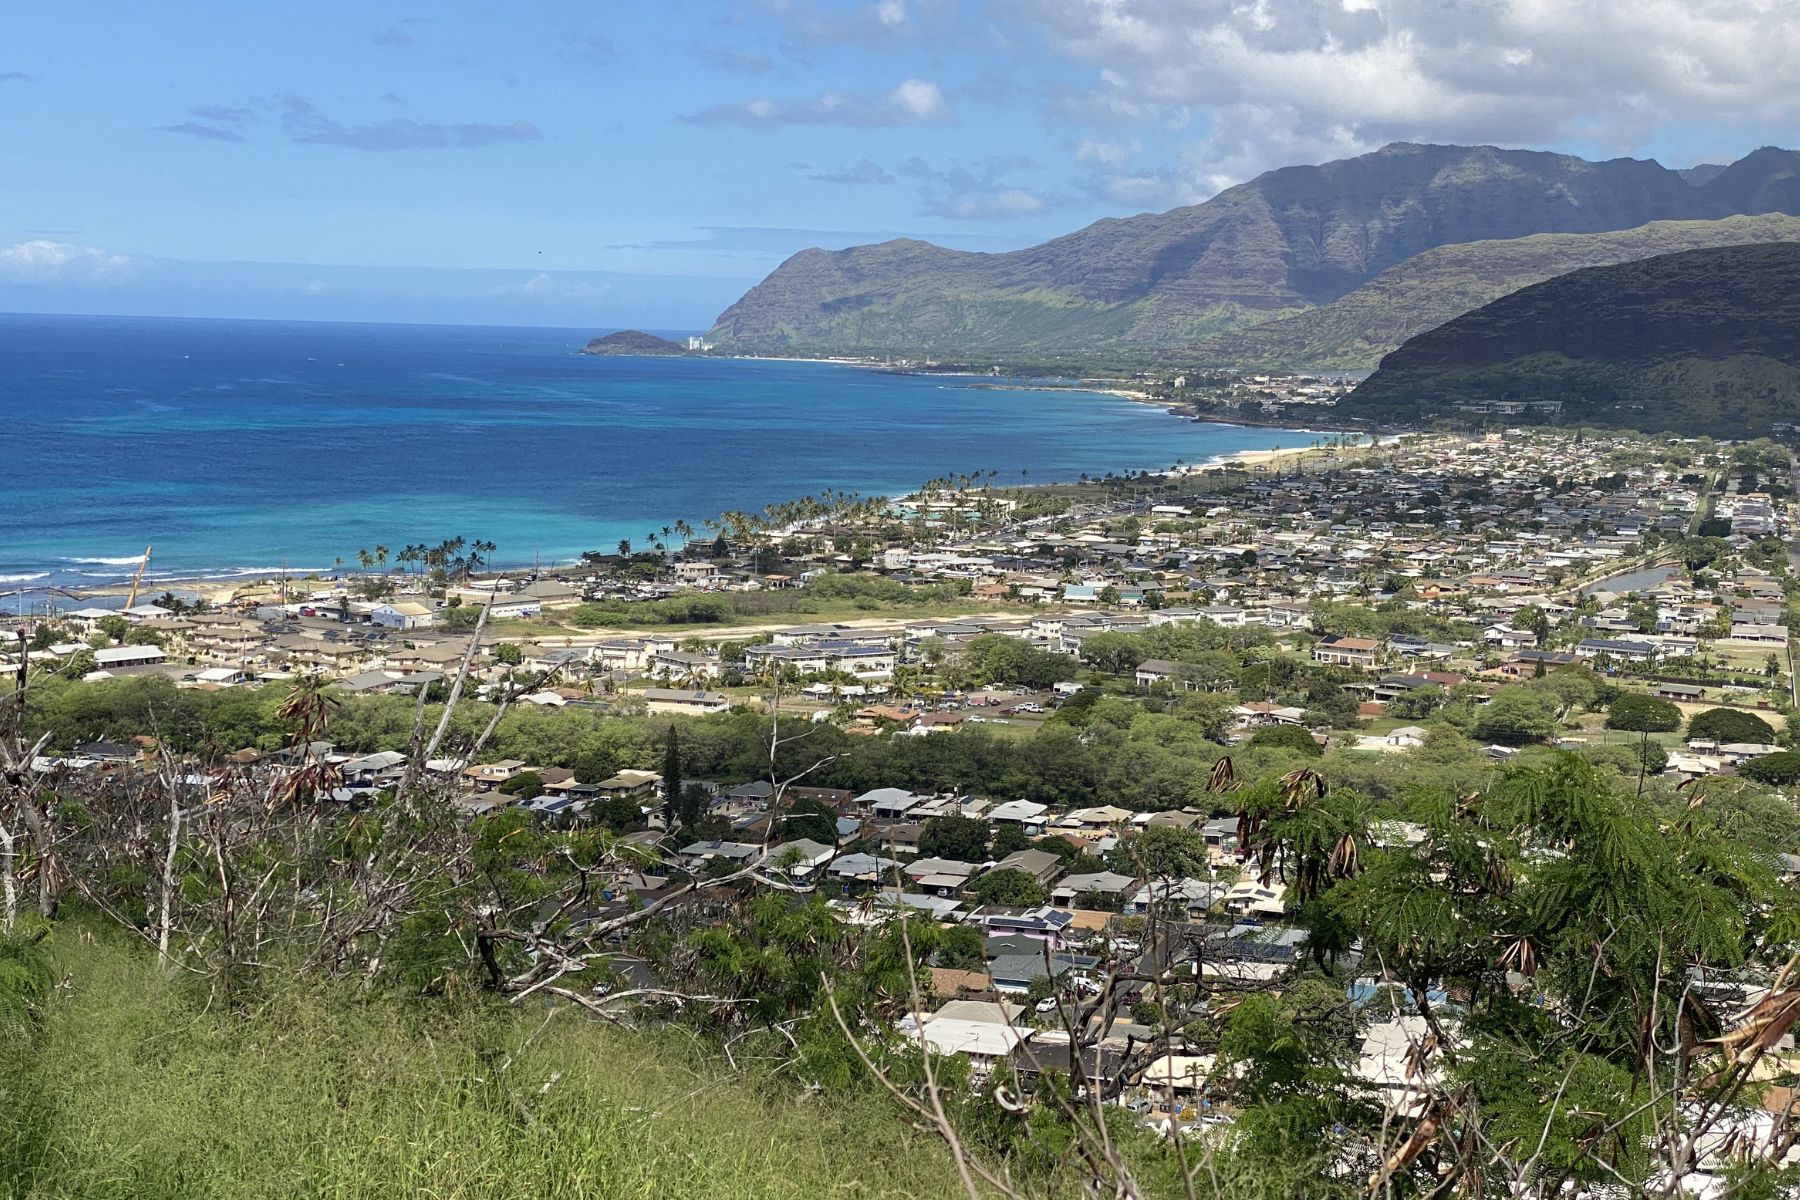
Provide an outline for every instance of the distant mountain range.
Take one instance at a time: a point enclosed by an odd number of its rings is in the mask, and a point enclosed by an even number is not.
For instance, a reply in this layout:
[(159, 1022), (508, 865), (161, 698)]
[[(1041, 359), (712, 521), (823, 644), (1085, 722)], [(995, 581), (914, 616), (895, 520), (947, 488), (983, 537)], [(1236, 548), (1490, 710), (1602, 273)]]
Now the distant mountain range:
[[(1774, 423), (1800, 421), (1800, 244), (1783, 242), (1695, 250), (1577, 271), (1522, 289), (1413, 338), (1393, 353), (1339, 407), (1342, 414), (1385, 422), (1427, 422), (1443, 416), (1467, 420), (1489, 410), (1500, 420), (1536, 419), (1739, 438), (1767, 435)], [(1560, 412), (1533, 407), (1545, 402), (1560, 402)]]
[(1800, 216), (1767, 214), (1706, 221), (1659, 221), (1628, 230), (1590, 234), (1540, 234), (1522, 238), (1457, 244), (1431, 249), (1387, 270), (1343, 297), (1303, 313), (1204, 339), (1182, 350), (1199, 360), (1255, 368), (1303, 367), (1327, 370), (1367, 371), (1407, 339), (1519, 289), (1582, 267), (1607, 265), (1691, 249), (1764, 242), (1800, 241)]
[[(1654, 162), (1624, 159), (1596, 162), (1545, 152), (1401, 143), (1353, 159), (1274, 170), (1195, 206), (1094, 224), (1039, 246), (1000, 255), (955, 251), (912, 240), (796, 254), (722, 314), (708, 336), (727, 351), (762, 353), (938, 354), (1024, 352), (1080, 353), (1119, 347), (1150, 356), (1175, 357), (1182, 347), (1209, 348), (1208, 337), (1330, 305), (1397, 266), (1435, 248), (1547, 234), (1597, 234), (1667, 221), (1694, 222), (1762, 212), (1800, 215), (1800, 154), (1770, 147), (1725, 166), (1673, 171)], [(1341, 339), (1383, 341), (1351, 331), (1321, 335), (1333, 355), (1368, 356)], [(1542, 276), (1547, 259), (1518, 278)], [(1296, 345), (1314, 346), (1314, 335), (1303, 332)]]

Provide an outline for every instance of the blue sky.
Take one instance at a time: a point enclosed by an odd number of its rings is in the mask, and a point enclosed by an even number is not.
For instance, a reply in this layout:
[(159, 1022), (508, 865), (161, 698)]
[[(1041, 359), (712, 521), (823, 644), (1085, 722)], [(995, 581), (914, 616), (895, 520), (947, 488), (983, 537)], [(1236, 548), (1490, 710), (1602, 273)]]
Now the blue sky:
[(119, 1), (8, 6), (0, 24), (0, 310), (697, 328), (794, 250), (907, 235), (978, 251), (1014, 248), (1108, 217), (1196, 202), (1265, 168), (1359, 153), (1393, 140), (1483, 141), (1693, 164), (1783, 140), (1800, 104), (1800, 18), (1789, 0), (1114, 0), (747, 0), (291, 5)]

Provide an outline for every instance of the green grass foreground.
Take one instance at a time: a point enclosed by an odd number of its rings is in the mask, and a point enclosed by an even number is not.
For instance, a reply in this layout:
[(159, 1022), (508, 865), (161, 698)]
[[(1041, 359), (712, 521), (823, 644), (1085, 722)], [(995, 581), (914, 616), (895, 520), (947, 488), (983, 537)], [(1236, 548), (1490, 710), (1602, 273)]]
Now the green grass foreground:
[(0, 1044), (0, 1196), (108, 1198), (426, 1197), (644, 1198), (932, 1197), (956, 1194), (956, 1180), (943, 1149), (906, 1128), (876, 1097), (803, 1101), (773, 1080), (723, 1076), (672, 1036), (628, 1032), (563, 1013), (545, 1025), (545, 1009), (500, 1010), (484, 1002), (351, 1002), (297, 986), (270, 998), (249, 1018), (207, 1012), (144, 951), (111, 937), (85, 938), (64, 927), (49, 942), (54, 987), (35, 1037), (10, 1024)]

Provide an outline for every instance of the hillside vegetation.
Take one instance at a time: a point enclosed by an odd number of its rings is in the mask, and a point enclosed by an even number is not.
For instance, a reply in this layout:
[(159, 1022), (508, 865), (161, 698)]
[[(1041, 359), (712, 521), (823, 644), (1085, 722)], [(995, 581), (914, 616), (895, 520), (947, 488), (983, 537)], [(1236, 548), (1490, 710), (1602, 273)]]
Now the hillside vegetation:
[(827, 1108), (752, 1076), (732, 1077), (667, 1036), (618, 1030), (566, 1012), (549, 1022), (541, 1004), (515, 1009), (483, 1000), (448, 1003), (361, 1002), (293, 982), (267, 996), (246, 1015), (211, 1010), (158, 969), (152, 952), (105, 933), (96, 941), (65, 925), (53, 939), (52, 970), (61, 980), (34, 1048), (10, 1039), (0, 1054), (0, 1194), (21, 1198), (217, 1200), (274, 1197), (680, 1197), (755, 1200), (946, 1196), (958, 1188), (946, 1155), (872, 1098), (834, 1097)]
[(1784, 242), (1691, 251), (1571, 273), (1514, 293), (1412, 339), (1393, 353), (1341, 406), (1346, 414), (1387, 421), (1423, 421), (1508, 402), (1556, 401), (1563, 421), (1743, 438), (1769, 433), (1772, 423), (1800, 418), (1800, 243)]
[(1372, 370), (1384, 356), (1410, 338), (1522, 288), (1580, 268), (1608, 265), (1688, 250), (1729, 245), (1800, 240), (1800, 219), (1780, 213), (1703, 221), (1655, 222), (1630, 230), (1590, 234), (1540, 234), (1524, 238), (1457, 244), (1430, 250), (1388, 270), (1338, 300), (1300, 314), (1204, 339), (1184, 351), (1205, 362), (1270, 369)]
[(1786, 150), (1760, 149), (1698, 184), (1654, 162), (1620, 159), (1596, 163), (1565, 155), (1481, 147), (1398, 144), (1349, 160), (1274, 170), (1195, 206), (1101, 222), (1037, 246), (1000, 255), (955, 251), (912, 240), (796, 254), (720, 316), (709, 336), (728, 350), (753, 352), (886, 353), (1046, 350), (1081, 352), (1119, 341), (1147, 352), (1186, 345), (1206, 336), (1280, 317), (1336, 300), (1388, 269), (1434, 247), (1547, 233), (1589, 233), (1628, 229), (1663, 220), (1710, 220), (1741, 213), (1800, 212), (1800, 156)]

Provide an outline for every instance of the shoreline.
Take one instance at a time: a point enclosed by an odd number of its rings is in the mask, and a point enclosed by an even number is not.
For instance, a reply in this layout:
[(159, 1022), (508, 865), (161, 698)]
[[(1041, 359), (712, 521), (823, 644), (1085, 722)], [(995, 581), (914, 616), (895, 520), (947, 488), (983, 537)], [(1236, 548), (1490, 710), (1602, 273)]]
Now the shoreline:
[[(139, 592), (140, 603), (150, 603), (164, 591), (198, 598), (278, 586), (285, 575), (278, 569), (263, 573), (218, 576), (201, 573), (186, 577), (168, 577), (145, 581)], [(1324, 448), (1307, 443), (1290, 446), (1225, 452), (1174, 470), (1164, 468), (1151, 473), (1171, 480), (1202, 475), (1211, 470), (1268, 470), (1287, 460), (1327, 453)], [(314, 584), (309, 590), (337, 590), (358, 578), (354, 571), (338, 573), (321, 569), (302, 574), (289, 571), (285, 576), (290, 591)], [(82, 593), (83, 601), (114, 600), (130, 595), (131, 583), (127, 580), (59, 591)], [(533, 563), (497, 564), (477, 578), (493, 578), (533, 570)], [(1007, 491), (1031, 491), (1070, 486), (1076, 480), (1046, 480), (1003, 489)], [(535, 564), (543, 575), (581, 566), (578, 557)], [(1368, 435), (1369, 441), (1351, 449), (1371, 450), (1397, 443), (1400, 434)], [(0, 595), (42, 596), (49, 590), (42, 586), (0, 591)], [(1328, 431), (1293, 429), (1296, 434), (1314, 434)], [(421, 576), (395, 576), (400, 581)], [(1232, 422), (1207, 422), (1226, 426)]]
[[(727, 360), (799, 362), (830, 365), (888, 374), (905, 373), (940, 377), (942, 388), (1085, 393), (1087, 397), (1129, 401), (1223, 429), (1268, 430), (1284, 443), (1291, 439), (1301, 444), (1216, 453), (1182, 472), (1238, 466), (1250, 470), (1308, 449), (1303, 443), (1322, 431), (1257, 420), (1224, 420), (1193, 416), (1187, 403), (1157, 396), (1124, 380), (996, 378), (985, 372), (903, 372), (874, 359), (716, 355)], [(52, 606), (59, 609), (117, 606), (130, 591), (137, 556), (80, 560), (71, 556), (23, 557), (0, 583), (0, 612), (27, 611)], [(139, 591), (140, 603), (166, 592), (205, 597), (270, 587), (283, 576), (284, 567), (254, 568), (230, 562), (191, 564), (158, 570), (154, 556)], [(356, 578), (355, 567), (307, 567), (286, 567), (289, 580), (314, 579), (319, 590)], [(544, 571), (562, 571), (582, 565), (580, 557), (572, 551), (540, 562)], [(1065, 486), (1078, 480), (1073, 464), (1066, 473), (1034, 479), (1028, 487)], [(496, 563), (492, 569), (512, 573), (532, 570), (532, 558), (513, 563)], [(1167, 468), (1145, 464), (1152, 474), (1168, 474)]]

